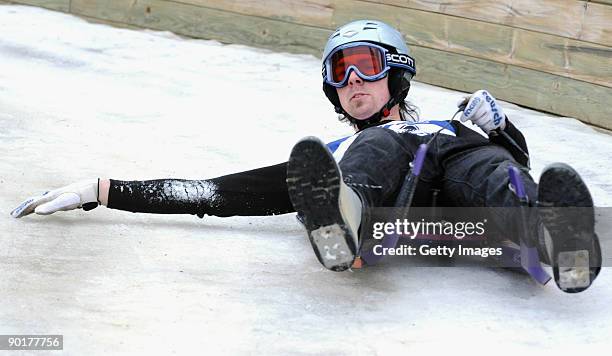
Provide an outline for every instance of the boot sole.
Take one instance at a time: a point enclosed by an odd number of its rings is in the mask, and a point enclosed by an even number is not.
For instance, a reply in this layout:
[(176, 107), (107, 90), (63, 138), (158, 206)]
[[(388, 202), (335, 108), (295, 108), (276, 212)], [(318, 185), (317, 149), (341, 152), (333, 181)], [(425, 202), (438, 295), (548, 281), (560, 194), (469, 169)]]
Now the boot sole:
[(335, 160), (323, 142), (314, 137), (307, 137), (296, 144), (293, 149), (287, 165), (287, 181), (289, 197), (295, 209), (301, 217), (308, 234), (313, 249), (320, 263), (326, 268), (333, 271), (343, 271), (351, 267), (356, 255), (356, 248), (353, 237), (340, 211), (339, 202), (341, 175)]
[(541, 218), (552, 239), (552, 264), (555, 281), (560, 289), (568, 293), (582, 292), (590, 286), (598, 274), (601, 268), (601, 252), (598, 238), (594, 230), (594, 216), (593, 201), (586, 185), (577, 172), (568, 165), (561, 163), (556, 163), (546, 167), (540, 179), (538, 191), (538, 204)]

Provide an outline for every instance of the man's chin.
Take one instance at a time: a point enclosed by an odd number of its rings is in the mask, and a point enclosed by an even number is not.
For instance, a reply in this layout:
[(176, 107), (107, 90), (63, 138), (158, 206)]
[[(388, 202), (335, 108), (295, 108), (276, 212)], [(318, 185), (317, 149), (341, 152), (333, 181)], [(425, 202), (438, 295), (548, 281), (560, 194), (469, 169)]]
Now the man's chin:
[(352, 110), (352, 114), (350, 111), (349, 113), (351, 116), (357, 120), (363, 121), (361, 120), (366, 120), (376, 113), (374, 112), (367, 111), (361, 110)]
[(375, 113), (365, 113), (367, 114), (362, 114), (354, 116), (353, 117), (357, 120), (361, 121), (366, 120), (371, 117)]

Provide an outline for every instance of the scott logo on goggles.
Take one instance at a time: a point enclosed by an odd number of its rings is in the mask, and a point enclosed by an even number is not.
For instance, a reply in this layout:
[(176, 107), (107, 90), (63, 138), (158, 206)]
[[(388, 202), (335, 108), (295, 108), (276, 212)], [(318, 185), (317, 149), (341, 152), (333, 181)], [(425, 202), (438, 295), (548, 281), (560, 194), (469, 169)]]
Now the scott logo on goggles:
[(386, 58), (387, 62), (396, 63), (407, 65), (411, 67), (414, 67), (414, 60), (410, 57), (408, 55), (402, 54), (396, 54), (386, 53)]

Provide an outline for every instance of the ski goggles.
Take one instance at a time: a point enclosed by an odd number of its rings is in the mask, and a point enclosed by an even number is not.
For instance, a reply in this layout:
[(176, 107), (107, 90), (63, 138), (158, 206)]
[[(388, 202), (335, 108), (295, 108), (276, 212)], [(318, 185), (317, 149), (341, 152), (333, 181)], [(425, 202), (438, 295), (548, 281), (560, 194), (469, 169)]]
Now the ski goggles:
[(324, 82), (334, 87), (339, 88), (346, 86), (352, 70), (362, 79), (368, 81), (376, 81), (386, 76), (391, 67), (396, 67), (408, 70), (413, 75), (416, 73), (414, 59), (406, 54), (399, 54), (391, 53), (386, 48), (367, 42), (354, 42), (339, 47), (329, 54), (324, 62), (323, 71)]

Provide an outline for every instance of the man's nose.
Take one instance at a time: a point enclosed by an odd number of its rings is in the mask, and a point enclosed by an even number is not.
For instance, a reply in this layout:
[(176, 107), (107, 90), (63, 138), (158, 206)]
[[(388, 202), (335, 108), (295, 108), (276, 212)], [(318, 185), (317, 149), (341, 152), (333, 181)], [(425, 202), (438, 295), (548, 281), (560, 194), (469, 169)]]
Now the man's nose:
[(359, 84), (363, 84), (363, 79), (362, 79), (356, 74), (355, 70), (352, 70), (349, 76), (348, 83), (350, 85)]

